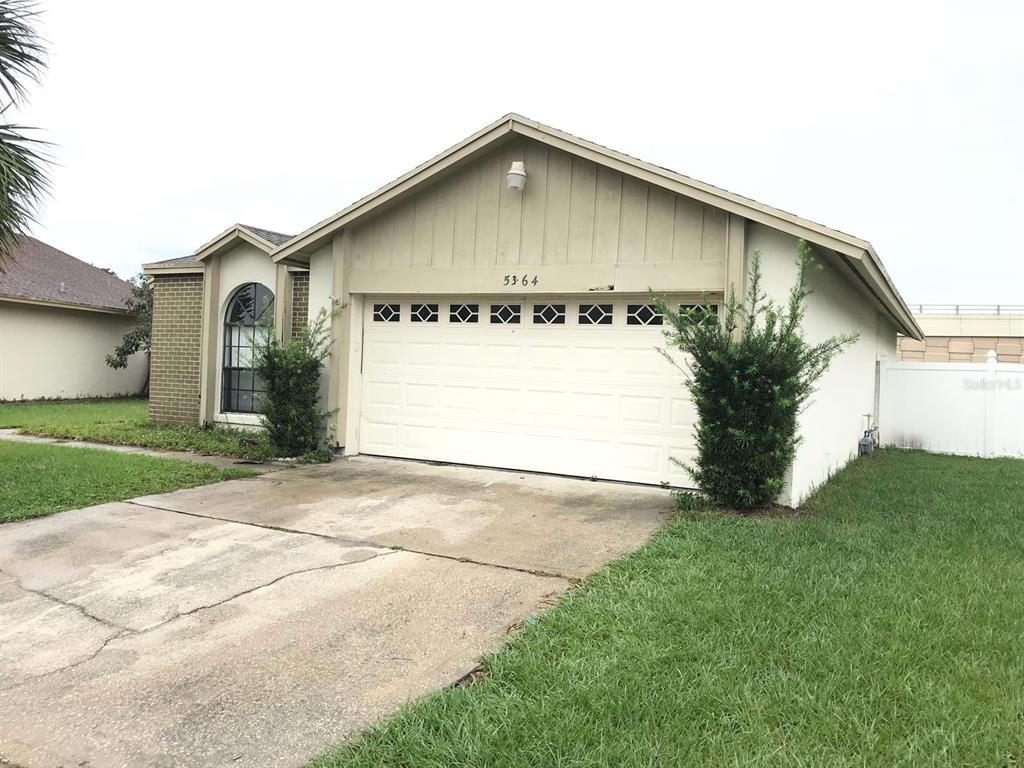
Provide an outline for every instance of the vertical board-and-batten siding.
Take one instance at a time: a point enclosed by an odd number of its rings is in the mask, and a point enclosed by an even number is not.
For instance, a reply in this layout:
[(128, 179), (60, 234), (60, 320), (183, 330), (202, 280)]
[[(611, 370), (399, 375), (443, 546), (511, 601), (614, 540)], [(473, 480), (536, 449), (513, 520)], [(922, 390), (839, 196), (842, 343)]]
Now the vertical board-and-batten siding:
[[(725, 262), (729, 214), (534, 141), (517, 139), (496, 149), (354, 230), (355, 269), (384, 270), (407, 267), (449, 267), (640, 264), (694, 261)], [(507, 189), (505, 174), (513, 160), (524, 160), (528, 176), (524, 193)]]

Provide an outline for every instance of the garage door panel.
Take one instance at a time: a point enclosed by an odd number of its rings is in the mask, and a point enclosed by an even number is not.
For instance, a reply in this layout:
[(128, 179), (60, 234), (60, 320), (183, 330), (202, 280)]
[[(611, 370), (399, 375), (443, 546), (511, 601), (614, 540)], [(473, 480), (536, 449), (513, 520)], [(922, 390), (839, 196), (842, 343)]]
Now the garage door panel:
[(406, 362), (402, 351), (403, 343), (397, 340), (391, 341), (380, 339), (375, 339), (373, 344), (364, 350), (364, 370), (378, 368), (378, 369), (399, 368)]
[(679, 373), (656, 350), (664, 343), (661, 328), (626, 326), (624, 304), (614, 304), (614, 326), (578, 325), (577, 305), (567, 300), (565, 325), (532, 325), (532, 305), (524, 302), (520, 325), (492, 324), (487, 300), (468, 300), (480, 304), (479, 323), (449, 323), (449, 306), (466, 300), (437, 300), (439, 321), (410, 323), (410, 304), (384, 299), (401, 307), (400, 322), (374, 322), (369, 311), (364, 323), (363, 376), (359, 448), (364, 453), (494, 466), (649, 483), (690, 484), (685, 472), (672, 464), (671, 457), (693, 458), (693, 411)]
[(671, 399), (670, 408), (670, 426), (680, 428), (689, 428), (697, 422), (698, 415), (695, 407), (692, 401), (689, 397), (675, 397)]
[(403, 386), (398, 383), (391, 383), (383, 381), (372, 381), (364, 391), (364, 399), (366, 404), (372, 407), (400, 407), (403, 403)]
[(653, 395), (640, 396), (636, 395), (619, 395), (619, 409), (620, 419), (627, 424), (659, 425), (664, 424), (666, 419), (665, 412), (667, 410), (664, 397)]

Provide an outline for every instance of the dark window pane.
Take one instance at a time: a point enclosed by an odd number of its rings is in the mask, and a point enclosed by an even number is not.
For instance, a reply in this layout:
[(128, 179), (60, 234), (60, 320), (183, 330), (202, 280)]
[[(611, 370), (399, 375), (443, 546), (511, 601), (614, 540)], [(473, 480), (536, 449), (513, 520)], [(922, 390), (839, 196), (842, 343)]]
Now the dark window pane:
[(659, 326), (663, 324), (663, 317), (654, 305), (640, 304), (631, 304), (627, 306), (627, 325), (647, 326), (648, 325)]
[(565, 324), (565, 304), (536, 304), (533, 309), (533, 320), (534, 324), (546, 325)]
[(492, 304), (490, 308), (490, 319), (491, 323), (504, 324), (519, 324), (521, 316), (521, 306), (510, 304)]
[(438, 320), (438, 304), (411, 304), (411, 321), (415, 323), (418, 322), (425, 322), (436, 323)]
[(449, 322), (457, 324), (468, 323), (477, 323), (479, 314), (479, 304), (451, 304), (450, 309)]
[(239, 287), (232, 296), (225, 313), (225, 328), (222, 358), (223, 371), (222, 380), (222, 410), (237, 412), (255, 412), (256, 406), (252, 394), (258, 387), (258, 381), (250, 369), (254, 347), (266, 340), (272, 331), (274, 296), (270, 289), (258, 283), (250, 283)]
[(400, 322), (400, 304), (374, 304), (372, 318), (374, 322)]
[(578, 323), (581, 325), (607, 325), (612, 324), (613, 314), (613, 306), (610, 304), (581, 304), (579, 308)]

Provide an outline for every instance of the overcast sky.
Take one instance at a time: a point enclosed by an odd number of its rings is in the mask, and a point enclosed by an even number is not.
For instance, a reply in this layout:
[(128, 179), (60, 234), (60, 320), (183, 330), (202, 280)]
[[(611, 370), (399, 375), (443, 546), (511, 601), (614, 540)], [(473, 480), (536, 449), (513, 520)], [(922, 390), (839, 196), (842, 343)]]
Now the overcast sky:
[(907, 302), (1024, 303), (1024, 252), (1017, 237), (1024, 222), (1024, 2), (865, 2), (838, 4), (820, 2), (534, 3), (358, 3), (177, 0), (173, 3), (43, 0), (42, 31), (50, 43), (50, 70), (18, 118), (43, 128), (55, 146), (54, 190), (33, 233), (55, 246), (127, 277), (139, 271), (141, 263), (187, 254), (236, 221), (296, 234), (508, 112), (512, 111), (872, 241)]

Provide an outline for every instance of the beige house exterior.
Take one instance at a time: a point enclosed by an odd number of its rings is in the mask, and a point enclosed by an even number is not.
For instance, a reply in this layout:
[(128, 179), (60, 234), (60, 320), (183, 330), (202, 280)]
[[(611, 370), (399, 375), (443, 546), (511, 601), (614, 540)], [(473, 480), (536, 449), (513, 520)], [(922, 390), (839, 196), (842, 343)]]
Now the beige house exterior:
[(0, 276), (0, 400), (61, 399), (141, 394), (147, 378), (147, 362), (143, 354), (132, 356), (126, 369), (115, 370), (106, 365), (105, 360), (133, 324), (124, 303), (130, 292), (129, 284), (107, 271), (86, 263), (31, 237), (22, 237), (15, 249), (11, 262)]
[[(897, 333), (921, 339), (921, 332), (869, 243), (515, 115), (508, 115), (372, 194), (293, 237), (241, 224), (230, 228), (186, 258), (146, 265), (156, 287), (151, 417), (164, 422), (254, 425), (258, 417), (224, 406), (239, 402), (236, 339), (252, 333), (250, 321), (231, 321), (257, 303), (273, 313), (275, 331), (284, 338), (322, 311), (330, 312), (333, 343), (324, 381), (330, 440), (347, 454), (367, 453), (686, 486), (690, 478), (671, 461), (693, 457), (694, 413), (678, 374), (655, 350), (663, 341), (660, 319), (649, 312), (650, 290), (681, 304), (720, 304), (731, 288), (743, 292), (752, 254), (760, 252), (768, 294), (782, 302), (793, 282), (798, 240), (811, 243), (824, 269), (816, 271), (805, 331), (814, 339), (857, 330), (861, 339), (833, 365), (801, 419), (802, 440), (783, 502), (795, 505), (855, 454), (859, 437), (876, 416), (877, 362), (895, 356)], [(508, 171), (525, 169), (525, 189), (514, 189)]]
[(919, 340), (904, 336), (899, 337), (898, 360), (911, 362), (987, 362), (989, 351), (995, 351), (998, 362), (1024, 363), (1024, 306), (922, 307), (914, 315), (926, 338)]

